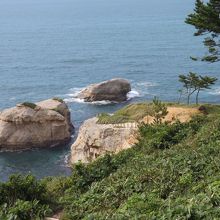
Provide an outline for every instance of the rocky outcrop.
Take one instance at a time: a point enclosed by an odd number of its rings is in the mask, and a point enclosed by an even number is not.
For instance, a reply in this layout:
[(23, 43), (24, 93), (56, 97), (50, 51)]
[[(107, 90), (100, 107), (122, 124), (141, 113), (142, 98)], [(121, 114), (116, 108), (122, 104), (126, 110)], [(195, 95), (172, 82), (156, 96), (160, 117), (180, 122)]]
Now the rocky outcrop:
[(79, 134), (77, 139), (71, 148), (71, 163), (75, 163), (79, 161), (86, 163), (92, 161), (98, 157), (98, 156), (103, 155), (107, 153), (116, 153), (124, 149), (130, 148), (136, 141), (136, 135), (138, 127), (136, 123), (112, 124), (97, 124), (98, 119), (95, 117), (84, 122), (80, 129)]
[[(92, 118), (84, 122), (79, 131), (79, 134), (77, 139), (71, 148), (71, 163), (75, 163), (79, 161), (86, 163), (92, 161), (101, 155), (108, 153), (116, 153), (124, 149), (130, 148), (137, 142), (138, 128), (138, 123), (144, 123), (149, 124), (153, 123), (154, 118), (146, 115), (136, 123), (109, 124), (97, 124), (98, 118)], [(167, 116), (162, 120), (167, 122), (172, 123), (177, 120), (181, 122), (186, 122), (190, 121), (193, 116), (200, 113), (197, 108), (177, 107), (168, 107), (168, 112)]]
[(54, 99), (50, 99), (34, 104), (30, 103), (26, 103), (20, 104), (13, 108), (7, 109), (0, 113), (0, 150), (13, 150), (28, 149), (36, 147), (48, 147), (60, 145), (65, 143), (69, 141), (73, 130), (73, 126), (70, 120), (70, 113), (68, 108), (66, 104), (60, 100)]
[(111, 80), (102, 82), (97, 84), (93, 84), (88, 87), (82, 91), (78, 94), (78, 98), (83, 99), (87, 102), (102, 101), (109, 101), (122, 102), (127, 100), (127, 95), (131, 90), (131, 86), (129, 82), (127, 80), (123, 79), (113, 79)]

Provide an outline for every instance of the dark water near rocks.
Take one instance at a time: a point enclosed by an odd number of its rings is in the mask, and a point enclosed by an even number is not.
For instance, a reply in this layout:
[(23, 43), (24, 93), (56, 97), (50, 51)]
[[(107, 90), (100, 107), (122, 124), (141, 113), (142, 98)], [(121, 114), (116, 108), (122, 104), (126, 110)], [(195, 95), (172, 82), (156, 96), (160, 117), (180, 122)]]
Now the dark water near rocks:
[[(72, 111), (72, 119), (77, 129), (84, 120), (101, 112), (106, 111), (111, 112), (126, 104), (99, 105), (76, 102), (72, 97), (74, 93), (89, 84), (116, 77), (122, 77), (130, 80), (134, 91), (139, 93), (139, 97), (135, 97), (130, 102), (149, 100), (156, 95), (164, 100), (177, 101), (178, 74), (190, 71), (196, 71), (202, 74), (209, 74), (220, 78), (219, 64), (209, 64), (198, 62), (194, 62), (189, 59), (190, 55), (202, 55), (205, 51), (202, 45), (202, 39), (193, 37), (193, 28), (183, 23), (186, 15), (193, 10), (194, 0), (169, 0), (165, 1), (157, 0), (23, 0), (0, 0), (0, 109), (11, 107), (20, 102), (27, 101), (37, 101), (56, 96), (66, 99)], [(31, 172), (38, 177), (50, 175), (68, 175), (69, 169), (65, 167), (70, 150), (70, 145), (59, 148), (10, 153), (0, 153), (0, 180), (6, 180), (13, 172)], [(201, 94), (202, 101), (216, 103), (220, 102), (220, 81), (212, 90)]]

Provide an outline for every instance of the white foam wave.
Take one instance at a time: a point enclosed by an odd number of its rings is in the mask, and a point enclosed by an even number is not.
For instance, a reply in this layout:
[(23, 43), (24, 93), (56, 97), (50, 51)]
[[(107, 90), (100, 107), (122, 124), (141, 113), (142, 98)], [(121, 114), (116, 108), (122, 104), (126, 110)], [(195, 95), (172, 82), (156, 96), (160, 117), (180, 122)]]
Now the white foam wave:
[(145, 81), (147, 82), (140, 82), (136, 83), (137, 86), (144, 87), (153, 87), (157, 85), (156, 83)]
[(70, 155), (68, 154), (67, 153), (64, 157), (64, 163), (65, 165), (69, 164)]
[[(70, 103), (72, 102), (83, 103), (94, 105), (106, 105), (114, 103), (118, 103), (116, 102), (112, 102), (107, 100), (91, 102), (85, 102), (85, 100), (83, 99), (78, 98), (79, 93), (86, 88), (83, 87), (83, 88), (76, 87), (69, 90), (71, 92), (65, 95), (66, 97), (64, 100), (65, 102)], [(132, 83), (134, 89), (130, 91), (127, 95), (127, 100), (130, 100), (137, 97), (140, 97), (146, 94), (149, 94), (148, 89), (150, 87), (156, 86), (156, 84), (151, 82), (139, 82), (135, 83)]]
[(74, 102), (83, 103), (84, 103), (84, 100), (79, 98), (78, 99), (78, 94), (84, 89), (86, 88), (81, 88), (75, 87), (77, 88), (72, 88), (71, 87), (70, 92), (72, 92), (65, 95), (66, 96), (69, 98), (65, 98), (64, 101), (68, 103)]
[(83, 99), (72, 97), (71, 98), (67, 98), (63, 100), (67, 103), (75, 102), (80, 103), (82, 103), (94, 105), (107, 105), (113, 103), (115, 103), (107, 100), (100, 101), (88, 102), (87, 102)]
[(127, 100), (130, 100), (136, 97), (140, 97), (140, 93), (139, 92), (135, 90), (131, 90), (127, 95)]

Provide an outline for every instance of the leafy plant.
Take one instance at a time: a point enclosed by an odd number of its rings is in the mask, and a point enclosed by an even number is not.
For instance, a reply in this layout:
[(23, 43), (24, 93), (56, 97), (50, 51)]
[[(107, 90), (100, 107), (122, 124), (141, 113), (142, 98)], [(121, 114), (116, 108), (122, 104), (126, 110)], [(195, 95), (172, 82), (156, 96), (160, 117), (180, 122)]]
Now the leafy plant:
[(162, 103), (159, 99), (155, 97), (153, 100), (153, 103), (151, 111), (149, 115), (153, 117), (154, 119), (154, 123), (157, 124), (161, 124), (163, 119), (165, 118), (168, 113), (166, 104)]

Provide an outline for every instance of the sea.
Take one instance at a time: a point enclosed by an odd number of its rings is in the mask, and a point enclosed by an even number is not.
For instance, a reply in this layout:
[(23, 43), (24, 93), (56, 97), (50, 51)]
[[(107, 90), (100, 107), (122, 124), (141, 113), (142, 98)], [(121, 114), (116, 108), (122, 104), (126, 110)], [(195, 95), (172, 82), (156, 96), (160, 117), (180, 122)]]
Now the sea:
[[(220, 63), (212, 64), (191, 60), (189, 56), (198, 57), (203, 56), (207, 51), (203, 44), (203, 38), (193, 36), (195, 29), (184, 22), (187, 15), (193, 11), (195, 0), (83, 0), (0, 0), (0, 111), (25, 101), (34, 102), (54, 97), (63, 98), (67, 103), (71, 111), (72, 121), (76, 129), (71, 142), (67, 145), (61, 147), (14, 152), (0, 152), (0, 181), (6, 181), (11, 174), (18, 173), (26, 174), (31, 173), (38, 178), (49, 176), (62, 176), (69, 175), (71, 171), (68, 165), (71, 144), (76, 139), (78, 130), (83, 121), (102, 112), (107, 112), (111, 113), (130, 103), (144, 101), (151, 101), (155, 95), (165, 101), (178, 101), (178, 91), (181, 87), (178, 81), (178, 74), (186, 74), (190, 71), (219, 78), (218, 82), (209, 90), (201, 92), (200, 102), (220, 103)], [(88, 104), (76, 98), (76, 94), (88, 85), (113, 78), (124, 78), (130, 81), (132, 89), (128, 96), (128, 101), (120, 104), (104, 102)]]

